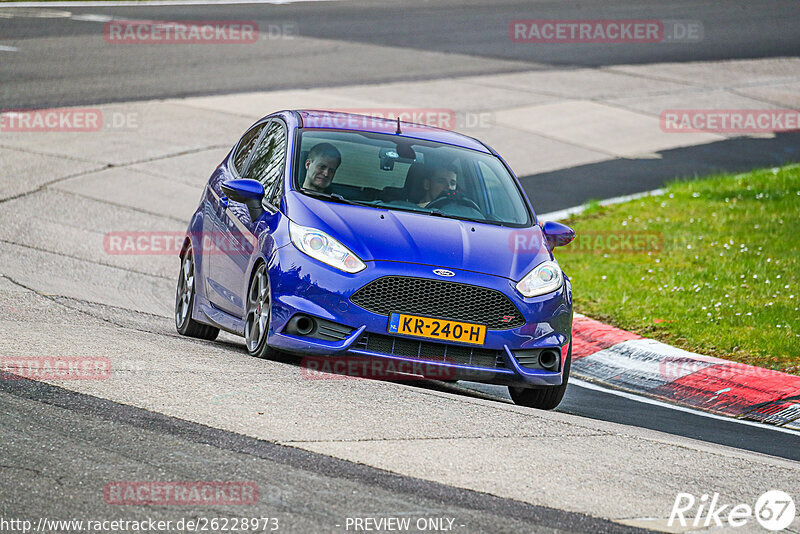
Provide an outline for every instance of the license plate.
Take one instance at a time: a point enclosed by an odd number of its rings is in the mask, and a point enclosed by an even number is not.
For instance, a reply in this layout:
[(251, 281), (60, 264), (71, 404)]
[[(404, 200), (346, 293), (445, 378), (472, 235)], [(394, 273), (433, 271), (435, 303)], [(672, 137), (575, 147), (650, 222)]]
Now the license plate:
[(486, 332), (486, 326), (484, 325), (437, 319), (419, 316), (391, 313), (387, 332), (412, 336), (480, 345), (484, 343)]

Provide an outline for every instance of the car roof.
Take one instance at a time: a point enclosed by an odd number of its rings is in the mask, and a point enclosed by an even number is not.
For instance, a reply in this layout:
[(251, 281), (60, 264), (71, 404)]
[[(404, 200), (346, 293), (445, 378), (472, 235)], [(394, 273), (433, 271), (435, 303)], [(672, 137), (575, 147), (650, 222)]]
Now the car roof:
[[(397, 134), (397, 118), (386, 118), (363, 114), (324, 110), (307, 110), (295, 110), (301, 118), (301, 126), (307, 128), (336, 129), (391, 134)], [(471, 137), (445, 129), (401, 120), (399, 125), (402, 136), (420, 139), (463, 147), (487, 153), (492, 153), (490, 149), (482, 143)], [(443, 110), (427, 110), (423, 112), (442, 113), (447, 121), (455, 121), (454, 111)], [(387, 110), (382, 113), (388, 114), (402, 114), (413, 110)]]

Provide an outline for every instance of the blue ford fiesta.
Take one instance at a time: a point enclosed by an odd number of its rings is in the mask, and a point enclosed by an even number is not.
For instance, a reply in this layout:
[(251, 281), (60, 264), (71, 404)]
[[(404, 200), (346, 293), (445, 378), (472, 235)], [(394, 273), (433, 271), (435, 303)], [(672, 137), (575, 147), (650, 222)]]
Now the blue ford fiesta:
[(446, 377), (507, 385), (516, 404), (543, 409), (554, 409), (564, 396), (571, 364), (572, 288), (551, 251), (572, 241), (573, 230), (557, 223), (538, 224), (530, 204), (512, 172), (496, 152), (475, 139), (449, 131), (416, 124), (343, 113), (304, 110), (278, 112), (261, 119), (246, 132), (209, 179), (182, 246), (175, 315), (177, 330), (183, 335), (213, 340), (221, 329), (244, 337), (249, 354), (264, 358), (281, 351), (320, 358), (353, 357), (374, 361), (409, 362), (415, 375)]

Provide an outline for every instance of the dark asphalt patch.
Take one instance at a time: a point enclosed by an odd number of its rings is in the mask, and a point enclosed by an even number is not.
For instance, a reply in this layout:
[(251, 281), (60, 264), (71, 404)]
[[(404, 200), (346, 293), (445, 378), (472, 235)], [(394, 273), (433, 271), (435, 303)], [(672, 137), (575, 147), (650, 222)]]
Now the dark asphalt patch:
[(800, 161), (800, 133), (778, 133), (772, 138), (755, 138), (743, 137), (658, 152), (660, 159), (645, 159), (621, 158), (544, 173), (519, 177), (520, 181), (537, 213), (545, 213), (579, 205), (593, 199), (604, 199), (658, 189), (674, 179), (688, 179), (720, 172), (730, 173), (750, 171), (754, 168), (784, 165)]
[[(170, 463), (170, 457), (185, 456), (180, 452), (198, 444), (211, 446), (223, 454), (228, 451), (262, 460), (274, 470), (290, 469), (324, 477), (328, 481), (311, 490), (326, 492), (330, 497), (331, 485), (343, 485), (360, 489), (359, 502), (354, 502), (346, 491), (338, 490), (340, 501), (335, 509), (326, 512), (347, 516), (363, 515), (370, 508), (363, 497), (372, 493), (387, 494), (422, 509), (446, 509), (463, 523), (469, 523), (469, 532), (479, 531), (494, 532), (527, 530), (565, 532), (646, 532), (639, 529), (588, 516), (530, 504), (399, 475), (386, 471), (217, 429), (79, 393), (48, 384), (24, 379), (14, 380), (0, 380), (0, 397), (10, 395), (22, 401), (27, 406), (18, 413), (7, 413), (1, 417), (34, 420), (42, 415), (56, 428), (65, 424), (55, 413), (46, 413), (56, 408), (67, 410), (73, 415), (69, 432), (81, 436), (82, 428), (74, 428), (78, 420), (95, 434), (105, 426), (111, 426), (113, 430), (126, 436), (126, 446), (137, 442), (148, 448), (148, 456), (153, 464)], [(143, 433), (168, 438), (169, 446), (164, 450), (141, 438)], [(306, 514), (319, 521), (307, 504), (291, 510), (291, 514), (308, 521)], [(54, 449), (39, 441), (43, 454), (50, 458), (59, 445), (54, 438)], [(12, 487), (21, 493), (25, 493), (25, 478), (18, 478)], [(11, 496), (4, 507), (4, 515), (17, 513), (9, 506), (16, 501)], [(69, 457), (70, 451), (62, 450), (55, 454)], [(13, 463), (15, 459), (9, 455), (3, 463)], [(330, 523), (329, 531), (343, 530)], [(141, 513), (153, 515), (153, 507)], [(47, 511), (36, 508), (36, 513), (44, 515)], [(69, 492), (70, 488), (61, 486), (59, 490)], [(6, 409), (12, 408), (11, 403), (4, 402)], [(308, 480), (300, 480), (300, 484), (309, 484)]]

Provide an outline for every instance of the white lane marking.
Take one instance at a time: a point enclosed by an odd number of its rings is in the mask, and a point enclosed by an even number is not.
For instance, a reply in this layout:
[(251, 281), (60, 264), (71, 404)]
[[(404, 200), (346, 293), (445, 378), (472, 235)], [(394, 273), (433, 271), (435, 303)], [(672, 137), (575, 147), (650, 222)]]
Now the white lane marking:
[(122, 0), (118, 1), (107, 0), (105, 1), (64, 1), (42, 2), (15, 2), (1, 5), (10, 8), (26, 8), (81, 7), (124, 7), (155, 6), (220, 5), (245, 4), (268, 4), (279, 5), (295, 3), (345, 1), (343, 0), (153, 0), (131, 1)]
[(752, 421), (734, 418), (729, 416), (723, 416), (699, 410), (676, 405), (622, 391), (608, 388), (570, 376), (569, 384), (588, 389), (602, 392), (625, 398), (634, 401), (684, 412), (699, 416), (756, 427), (762, 429), (772, 430), (793, 435), (800, 436), (800, 432), (794, 430)]
[(86, 14), (78, 14), (71, 17), (72, 20), (94, 22), (108, 22), (114, 19), (113, 17), (108, 15)]
[[(659, 196), (665, 194), (665, 189), (661, 188), (654, 190), (611, 198), (602, 200), (599, 203), (600, 206), (608, 206), (650, 196)], [(577, 206), (539, 215), (537, 215), (538, 219), (544, 221), (557, 221), (565, 219), (572, 215), (581, 213), (586, 210), (586, 205)]]
[(0, 51), (11, 52), (17, 52), (18, 50), (18, 48), (13, 46), (10, 46), (0, 45)]
[[(37, 18), (67, 18), (71, 16), (71, 12), (67, 11), (59, 11), (43, 9), (26, 9), (24, 8), (36, 7), (34, 8), (49, 7), (41, 3), (27, 3), (24, 5), (13, 3), (8, 4), (4, 3), (0, 3), (0, 18), (22, 17)], [(57, 6), (60, 7), (68, 7), (66, 6)]]

